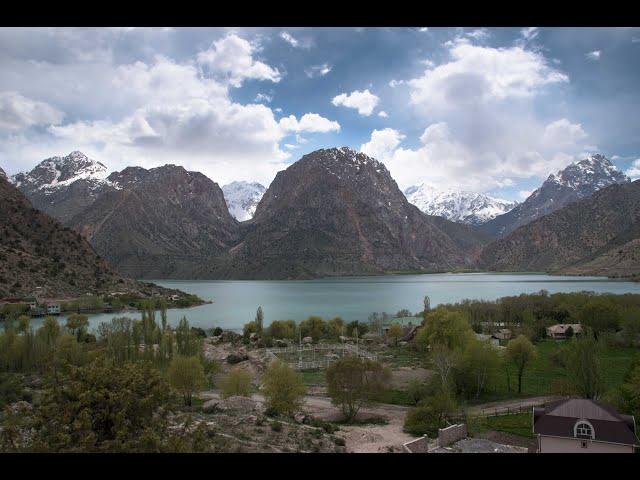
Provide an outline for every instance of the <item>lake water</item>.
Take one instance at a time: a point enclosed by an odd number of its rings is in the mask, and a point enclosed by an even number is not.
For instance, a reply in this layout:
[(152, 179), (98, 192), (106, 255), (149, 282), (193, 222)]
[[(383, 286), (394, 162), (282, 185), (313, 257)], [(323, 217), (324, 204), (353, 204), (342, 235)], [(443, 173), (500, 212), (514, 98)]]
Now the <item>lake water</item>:
[[(640, 283), (612, 280), (602, 277), (586, 277), (552, 276), (544, 274), (505, 274), (469, 273), (465, 274), (437, 274), (326, 278), (313, 280), (279, 281), (194, 281), (154, 280), (157, 284), (195, 294), (214, 303), (186, 309), (172, 309), (168, 311), (168, 322), (175, 326), (182, 316), (186, 316), (191, 325), (207, 329), (218, 326), (227, 329), (241, 329), (244, 324), (254, 319), (257, 306), (262, 306), (265, 316), (265, 326), (273, 320), (287, 319), (302, 320), (311, 315), (319, 315), (327, 319), (337, 315), (348, 321), (365, 320), (372, 311), (394, 313), (404, 308), (414, 312), (422, 310), (424, 296), (429, 295), (432, 306), (468, 299), (494, 300), (500, 297), (537, 292), (544, 289), (551, 293), (562, 292), (590, 291), (604, 293), (640, 293)], [(92, 329), (119, 314), (98, 314), (89, 316)], [(125, 314), (133, 318), (139, 318), (139, 314), (134, 312)]]

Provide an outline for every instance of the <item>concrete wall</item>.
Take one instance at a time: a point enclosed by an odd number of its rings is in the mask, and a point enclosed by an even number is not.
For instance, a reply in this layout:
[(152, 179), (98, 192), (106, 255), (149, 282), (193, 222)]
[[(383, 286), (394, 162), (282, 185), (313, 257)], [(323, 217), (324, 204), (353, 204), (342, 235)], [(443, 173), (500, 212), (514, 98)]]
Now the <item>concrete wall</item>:
[(439, 429), (438, 436), (438, 446), (443, 447), (447, 446), (459, 440), (463, 439), (467, 437), (467, 429), (466, 424), (458, 424), (447, 427), (443, 429)]
[(587, 447), (583, 448), (581, 439), (550, 437), (541, 436), (539, 442), (540, 446), (539, 453), (634, 453), (633, 446), (620, 445), (587, 440)]

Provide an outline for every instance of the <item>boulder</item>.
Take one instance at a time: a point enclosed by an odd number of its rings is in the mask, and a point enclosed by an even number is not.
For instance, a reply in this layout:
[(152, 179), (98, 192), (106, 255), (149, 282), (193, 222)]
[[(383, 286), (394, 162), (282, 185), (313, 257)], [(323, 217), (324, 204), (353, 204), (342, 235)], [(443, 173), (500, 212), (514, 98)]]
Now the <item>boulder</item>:
[(302, 338), (302, 343), (305, 344), (312, 344), (313, 342), (313, 338), (309, 336)]
[(248, 355), (244, 352), (239, 352), (237, 353), (233, 353), (227, 356), (226, 358), (226, 362), (230, 364), (236, 364), (245, 361), (249, 359)]
[(294, 415), (294, 421), (297, 423), (301, 424), (305, 423), (306, 417), (307, 417), (304, 413), (300, 412), (295, 414)]
[(236, 412), (246, 414), (262, 414), (264, 411), (264, 406), (260, 403), (248, 397), (237, 396), (233, 396), (223, 400), (216, 399), (210, 400), (204, 403), (202, 407), (203, 412), (208, 413), (215, 413)]
[(259, 337), (257, 333), (254, 332), (250, 334), (249, 339), (251, 342), (255, 342), (258, 341)]
[(224, 342), (230, 342), (234, 343), (242, 339), (242, 335), (238, 333), (228, 330), (224, 330), (221, 335), (223, 343)]
[(289, 346), (288, 342), (282, 339), (276, 339), (274, 342), (275, 347), (282, 348)]

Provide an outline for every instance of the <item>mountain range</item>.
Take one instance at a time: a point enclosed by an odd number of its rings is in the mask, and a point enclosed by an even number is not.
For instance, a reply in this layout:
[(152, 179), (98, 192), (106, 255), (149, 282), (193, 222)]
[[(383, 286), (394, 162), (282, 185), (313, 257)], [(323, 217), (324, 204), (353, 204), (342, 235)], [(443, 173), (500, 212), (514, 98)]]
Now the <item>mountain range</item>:
[(621, 172), (604, 155), (594, 154), (585, 159), (571, 164), (564, 169), (550, 175), (541, 186), (537, 189), (524, 201), (506, 213), (498, 216), (480, 226), (481, 230), (495, 237), (503, 237), (518, 228), (578, 200), (586, 198), (595, 192), (610, 185), (630, 182), (629, 178)]
[[(130, 167), (108, 174), (105, 166), (77, 152), (44, 160), (29, 173), (14, 175), (11, 180), (33, 201), (35, 207), (51, 214), (86, 237), (98, 253), (123, 274), (136, 278), (307, 278), (332, 275), (376, 274), (392, 271), (434, 271), (481, 268), (512, 270), (528, 265), (522, 254), (508, 256), (512, 243), (491, 241), (496, 237), (507, 237), (540, 218), (567, 208), (606, 187), (630, 183), (603, 155), (593, 155), (552, 175), (520, 205), (485, 195), (451, 190), (440, 192), (424, 184), (401, 191), (382, 162), (345, 147), (313, 151), (279, 173), (266, 191), (259, 183), (233, 182), (221, 188), (206, 176), (174, 165), (152, 168)], [(603, 259), (594, 259), (579, 272), (597, 268), (615, 275), (622, 262), (605, 269)], [(540, 269), (570, 268), (568, 264), (540, 262)], [(624, 252), (633, 250), (633, 243), (624, 245)], [(634, 239), (632, 231), (625, 233), (630, 242)]]
[(451, 221), (473, 225), (480, 225), (492, 219), (513, 209), (518, 203), (499, 199), (484, 194), (451, 189), (441, 190), (423, 183), (419, 185), (412, 186), (404, 190), (407, 200), (426, 214), (444, 217)]
[(4, 177), (0, 177), (0, 297), (32, 295), (47, 298), (75, 297), (87, 294), (125, 292), (140, 296), (150, 296), (156, 293), (170, 291), (161, 287), (124, 278), (113, 270), (105, 261), (96, 254), (88, 242), (78, 233), (62, 225), (45, 213), (33, 207), (25, 195), (21, 192)]

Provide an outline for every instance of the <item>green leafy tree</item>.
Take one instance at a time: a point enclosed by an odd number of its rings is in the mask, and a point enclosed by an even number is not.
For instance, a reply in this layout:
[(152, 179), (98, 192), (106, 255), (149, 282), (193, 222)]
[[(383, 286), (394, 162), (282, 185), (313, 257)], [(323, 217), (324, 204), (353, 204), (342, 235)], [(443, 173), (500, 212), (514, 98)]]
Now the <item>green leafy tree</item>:
[(202, 350), (202, 339), (192, 330), (186, 317), (183, 317), (180, 321), (178, 326), (175, 331), (176, 349), (177, 354), (183, 356), (199, 356)]
[(427, 345), (443, 345), (452, 350), (462, 349), (473, 335), (473, 330), (463, 314), (459, 312), (438, 309), (426, 314), (425, 326), (421, 328), (417, 337), (417, 341), (424, 351)]
[(296, 331), (296, 325), (295, 321), (291, 320), (277, 320), (272, 322), (271, 322), (268, 328), (268, 333), (271, 338), (278, 339), (288, 339), (292, 340), (295, 339)]
[(636, 418), (640, 418), (640, 355), (637, 355), (631, 363), (622, 383), (616, 390), (615, 395), (615, 399), (618, 409), (621, 413), (632, 415)]
[(389, 328), (387, 332), (387, 337), (391, 340), (392, 340), (395, 346), (399, 345), (398, 344), (399, 339), (403, 334), (403, 330), (401, 326), (397, 324), (392, 324)]
[(474, 339), (467, 343), (463, 353), (459, 370), (463, 388), (469, 392), (473, 392), (477, 399), (483, 391), (485, 391), (500, 364), (500, 358), (496, 349), (488, 342)]
[(175, 356), (169, 365), (167, 373), (168, 380), (172, 387), (178, 391), (182, 396), (186, 406), (191, 406), (193, 395), (203, 389), (206, 384), (206, 379), (203, 366), (199, 358), (195, 356), (186, 357), (182, 356)]
[(298, 410), (302, 404), (306, 389), (303, 384), (301, 376), (285, 363), (278, 360), (273, 360), (268, 366), (263, 376), (263, 393), (265, 397), (267, 409), (272, 412), (278, 414), (292, 414)]
[(220, 386), (223, 398), (227, 398), (231, 396), (238, 396), (251, 397), (251, 383), (252, 379), (251, 375), (247, 370), (240, 367), (234, 367), (223, 379)]
[(602, 348), (591, 332), (587, 330), (581, 337), (573, 338), (566, 347), (564, 361), (566, 373), (575, 393), (585, 398), (597, 400), (601, 397), (604, 392), (606, 386), (604, 381), (603, 372), (600, 359), (602, 352)]
[(67, 319), (66, 324), (66, 328), (71, 334), (75, 335), (78, 341), (82, 341), (83, 340), (89, 325), (88, 316), (83, 314), (71, 313)]
[(416, 408), (409, 410), (406, 415), (404, 425), (404, 431), (413, 435), (417, 436), (426, 434), (431, 437), (437, 437), (439, 429), (447, 426), (447, 420), (455, 413), (457, 406), (454, 398), (447, 392), (442, 391), (431, 396), (426, 397), (419, 402)]
[(333, 340), (337, 340), (343, 333), (345, 326), (345, 324), (342, 318), (338, 316), (333, 318), (328, 322), (327, 327), (327, 333), (329, 338)]
[(518, 380), (518, 393), (522, 393), (522, 378), (526, 368), (536, 357), (536, 348), (525, 335), (520, 335), (507, 344), (506, 357), (516, 368)]
[(344, 419), (348, 422), (354, 419), (361, 407), (367, 404), (387, 387), (390, 377), (390, 371), (379, 362), (348, 355), (336, 361), (326, 369), (327, 390), (333, 404), (341, 408)]
[(263, 325), (264, 315), (263, 310), (261, 306), (259, 306), (256, 313), (255, 321), (256, 327), (256, 332), (260, 335), (264, 334), (263, 333)]
[(326, 331), (326, 324), (322, 318), (318, 316), (310, 316), (305, 320), (300, 323), (301, 336), (306, 337), (308, 336), (313, 338), (314, 342), (316, 342), (324, 336)]

